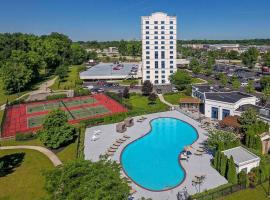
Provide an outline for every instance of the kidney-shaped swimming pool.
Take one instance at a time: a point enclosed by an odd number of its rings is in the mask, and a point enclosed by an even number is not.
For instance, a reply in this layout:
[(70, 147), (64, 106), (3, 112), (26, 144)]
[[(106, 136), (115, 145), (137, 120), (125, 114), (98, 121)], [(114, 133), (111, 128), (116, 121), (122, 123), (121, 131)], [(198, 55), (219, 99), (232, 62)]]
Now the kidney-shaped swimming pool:
[(190, 145), (196, 141), (198, 137), (197, 131), (194, 127), (187, 123), (178, 119), (172, 118), (158, 118), (150, 121), (151, 130), (148, 134), (132, 142), (125, 147), (121, 154), (121, 163), (125, 173), (138, 185), (148, 190), (157, 191), (167, 190), (178, 186), (185, 179), (185, 172), (179, 162), (179, 154), (183, 151), (185, 146)]

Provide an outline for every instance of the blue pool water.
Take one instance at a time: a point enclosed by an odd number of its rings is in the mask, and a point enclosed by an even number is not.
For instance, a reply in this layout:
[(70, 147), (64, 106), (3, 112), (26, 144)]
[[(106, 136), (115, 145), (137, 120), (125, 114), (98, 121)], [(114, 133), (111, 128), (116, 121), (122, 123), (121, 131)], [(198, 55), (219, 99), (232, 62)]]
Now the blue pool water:
[(179, 155), (187, 145), (191, 145), (198, 137), (197, 132), (191, 125), (175, 118), (158, 118), (151, 121), (151, 130), (148, 134), (126, 146), (122, 153), (121, 158), (122, 167), (128, 176), (137, 184), (147, 189), (156, 191), (170, 189), (180, 184), (185, 179), (185, 173), (179, 162)]

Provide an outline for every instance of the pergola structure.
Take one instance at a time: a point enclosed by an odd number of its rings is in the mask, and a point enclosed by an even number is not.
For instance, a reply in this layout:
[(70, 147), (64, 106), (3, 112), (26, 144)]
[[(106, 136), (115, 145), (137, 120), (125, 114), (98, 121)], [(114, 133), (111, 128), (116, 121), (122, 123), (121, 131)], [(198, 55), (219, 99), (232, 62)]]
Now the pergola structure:
[(200, 99), (193, 97), (184, 97), (179, 99), (180, 108), (193, 109), (199, 109), (199, 106), (201, 102)]

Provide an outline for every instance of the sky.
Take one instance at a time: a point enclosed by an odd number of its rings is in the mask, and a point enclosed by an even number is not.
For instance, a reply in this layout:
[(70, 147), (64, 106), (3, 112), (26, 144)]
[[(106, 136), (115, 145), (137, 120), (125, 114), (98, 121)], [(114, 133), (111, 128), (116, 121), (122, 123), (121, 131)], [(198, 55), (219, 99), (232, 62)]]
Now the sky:
[(104, 41), (125, 39), (127, 40), (136, 39), (140, 39), (140, 16), (149, 15), (154, 12), (165, 12), (171, 15), (176, 15), (178, 20), (178, 39), (186, 40), (193, 39), (240, 39), (263, 38), (270, 38), (270, 0), (0, 0), (0, 32), (16, 32), (31, 33), (39, 35), (46, 34), (53, 32), (59, 32), (68, 35), (72, 40), (77, 41), (81, 40), (86, 41), (93, 40)]

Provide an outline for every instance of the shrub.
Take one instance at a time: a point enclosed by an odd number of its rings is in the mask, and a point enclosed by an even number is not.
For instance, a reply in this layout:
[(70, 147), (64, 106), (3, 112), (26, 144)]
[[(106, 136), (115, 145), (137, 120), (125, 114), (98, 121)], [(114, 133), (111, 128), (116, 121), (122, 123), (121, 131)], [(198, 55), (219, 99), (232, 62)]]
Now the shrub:
[(87, 89), (79, 87), (80, 88), (75, 88), (74, 93), (75, 96), (85, 96), (90, 94), (90, 93), (89, 89)]
[(144, 95), (148, 95), (147, 96), (151, 93), (152, 93), (153, 89), (153, 85), (149, 80), (145, 80), (147, 81), (144, 81), (143, 85), (141, 91), (142, 89), (142, 94)]
[(58, 99), (66, 98), (68, 96), (65, 94), (56, 94), (48, 96), (47, 95), (47, 100), (51, 100)]
[(35, 138), (35, 135), (31, 132), (29, 133), (16, 133), (15, 138), (16, 141), (23, 141), (33, 139)]
[(228, 169), (226, 177), (229, 183), (236, 184), (237, 182), (237, 176), (235, 164), (232, 155), (228, 161)]

